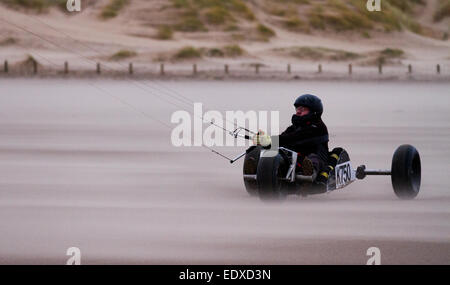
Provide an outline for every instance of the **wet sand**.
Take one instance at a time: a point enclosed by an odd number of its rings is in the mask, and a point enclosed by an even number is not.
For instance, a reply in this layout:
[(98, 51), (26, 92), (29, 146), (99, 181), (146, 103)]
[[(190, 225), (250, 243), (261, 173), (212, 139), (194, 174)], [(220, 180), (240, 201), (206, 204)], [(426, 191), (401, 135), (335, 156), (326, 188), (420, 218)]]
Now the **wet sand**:
[[(65, 264), (67, 247), (80, 247), (83, 264), (366, 264), (366, 250), (373, 245), (381, 249), (381, 264), (450, 264), (450, 193), (447, 181), (450, 170), (450, 83), (272, 82), (178, 82), (136, 82), (98, 80), (31, 80), (9, 79), (0, 81), (0, 264)], [(242, 181), (242, 160), (232, 164), (200, 147), (174, 147), (170, 140), (171, 129), (149, 118), (153, 117), (172, 127), (170, 115), (185, 105), (171, 97), (175, 92), (204, 105), (204, 109), (217, 110), (223, 113), (228, 110), (280, 110), (280, 131), (288, 126), (293, 108), (291, 104), (298, 94), (309, 92), (322, 96), (325, 106), (324, 120), (328, 126), (331, 138), (330, 147), (342, 146), (348, 151), (354, 167), (364, 163), (371, 168), (390, 168), (392, 154), (399, 144), (410, 143), (418, 148), (422, 160), (422, 189), (414, 201), (402, 201), (395, 198), (389, 177), (371, 177), (329, 194), (304, 198), (293, 196), (281, 203), (265, 203), (247, 194)], [(243, 151), (246, 147), (217, 147), (231, 158)], [(179, 106), (169, 105), (167, 101), (176, 102)]]

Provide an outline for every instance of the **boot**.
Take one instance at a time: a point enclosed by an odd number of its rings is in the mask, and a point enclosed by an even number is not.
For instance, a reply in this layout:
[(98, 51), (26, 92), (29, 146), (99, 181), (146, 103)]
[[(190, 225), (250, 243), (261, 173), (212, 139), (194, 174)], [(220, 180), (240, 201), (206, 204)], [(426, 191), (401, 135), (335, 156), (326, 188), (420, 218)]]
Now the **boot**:
[(312, 176), (314, 173), (315, 169), (313, 164), (311, 160), (307, 157), (306, 156), (303, 160), (302, 165), (302, 171), (304, 176)]

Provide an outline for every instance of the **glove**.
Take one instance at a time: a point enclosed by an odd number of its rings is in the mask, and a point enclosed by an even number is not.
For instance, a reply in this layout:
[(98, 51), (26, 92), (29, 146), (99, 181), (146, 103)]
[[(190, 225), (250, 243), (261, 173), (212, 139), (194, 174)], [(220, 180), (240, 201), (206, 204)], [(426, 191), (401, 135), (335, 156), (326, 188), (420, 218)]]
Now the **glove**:
[(254, 145), (260, 145), (264, 147), (271, 145), (271, 138), (270, 136), (265, 134), (264, 132), (260, 130), (257, 134), (253, 136), (252, 140)]

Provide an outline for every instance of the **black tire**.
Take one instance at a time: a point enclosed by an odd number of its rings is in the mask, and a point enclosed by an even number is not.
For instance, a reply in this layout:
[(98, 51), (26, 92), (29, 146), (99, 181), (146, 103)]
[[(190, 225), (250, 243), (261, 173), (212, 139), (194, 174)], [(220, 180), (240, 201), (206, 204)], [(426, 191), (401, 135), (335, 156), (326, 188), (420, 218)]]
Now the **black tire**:
[(284, 173), (283, 169), (284, 169), (285, 164), (284, 160), (280, 154), (275, 155), (277, 156), (269, 157), (260, 157), (257, 170), (257, 177), (258, 193), (261, 200), (281, 200), (285, 198), (286, 194), (282, 188), (283, 183), (280, 179)]
[[(256, 147), (245, 155), (243, 166), (243, 174), (246, 175), (256, 175), (257, 173), (257, 169), (260, 156), (260, 154), (262, 147), (260, 146), (256, 146)], [(254, 196), (258, 195), (258, 189), (257, 180), (247, 179), (244, 176), (244, 183), (246, 190), (247, 191), (249, 195)]]
[(419, 154), (415, 147), (406, 144), (398, 147), (394, 153), (392, 161), (391, 172), (391, 179), (394, 191), (397, 197), (401, 199), (414, 199), (418, 194), (420, 189), (421, 177), (421, 163)]

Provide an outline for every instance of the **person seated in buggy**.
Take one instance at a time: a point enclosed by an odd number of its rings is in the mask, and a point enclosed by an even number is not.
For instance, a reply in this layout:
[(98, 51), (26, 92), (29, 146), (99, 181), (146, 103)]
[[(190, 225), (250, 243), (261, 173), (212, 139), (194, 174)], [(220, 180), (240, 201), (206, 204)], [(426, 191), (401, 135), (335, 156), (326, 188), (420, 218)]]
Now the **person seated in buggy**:
[[(303, 175), (308, 176), (315, 176), (314, 184), (320, 187), (326, 185), (328, 178), (328, 159), (329, 155), (328, 142), (329, 140), (327, 127), (321, 118), (323, 111), (323, 105), (321, 101), (317, 96), (309, 94), (305, 94), (298, 97), (294, 103), (296, 113), (292, 115), (291, 122), (293, 124), (278, 136), (279, 146), (287, 148), (298, 153), (297, 169), (301, 169)], [(267, 135), (260, 131), (254, 136), (253, 140), (254, 144), (269, 147), (274, 138)]]

